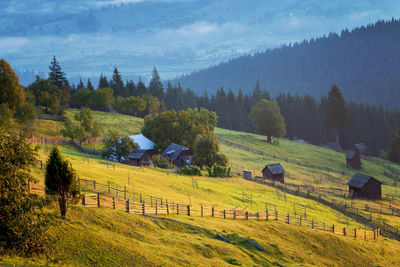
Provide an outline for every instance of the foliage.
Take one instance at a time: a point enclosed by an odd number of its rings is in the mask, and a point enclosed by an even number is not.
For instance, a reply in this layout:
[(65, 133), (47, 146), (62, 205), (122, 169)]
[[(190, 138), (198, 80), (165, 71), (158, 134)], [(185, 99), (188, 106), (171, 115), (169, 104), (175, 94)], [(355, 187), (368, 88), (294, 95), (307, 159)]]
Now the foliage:
[(24, 90), (20, 84), (19, 85), (19, 80), (13, 69), (11, 67), (4, 59), (0, 59), (0, 104), (6, 103), (9, 109), (14, 112), (19, 104), (24, 103), (25, 99), (25, 95)]
[(335, 85), (333, 85), (331, 90), (329, 93), (326, 105), (326, 109), (325, 118), (326, 126), (331, 129), (336, 129), (348, 127), (349, 121), (346, 105), (341, 92), (339, 88)]
[(5, 129), (10, 128), (13, 122), (12, 118), (13, 114), (13, 111), (9, 108), (7, 103), (4, 103), (0, 104), (0, 127), (5, 128)]
[(32, 148), (31, 145), (24, 142), (25, 136), (18, 136), (12, 133), (7, 132), (3, 129), (0, 129), (0, 233), (0, 255), (6, 253), (15, 253), (24, 256), (28, 256), (40, 254), (47, 251), (50, 247), (50, 240), (46, 233), (49, 221), (42, 212), (45, 202), (35, 194), (30, 194), (28, 190), (28, 183), (34, 183), (35, 181), (30, 172), (32, 166), (37, 163), (37, 152), (38, 148)]
[(64, 111), (60, 104), (62, 100), (62, 93), (60, 89), (54, 84), (54, 82), (48, 79), (43, 79), (36, 75), (36, 81), (29, 85), (28, 89), (34, 96), (36, 106), (37, 105), (42, 105), (45, 107), (44, 112), (48, 114), (56, 114), (63, 115)]
[(46, 194), (56, 196), (59, 204), (61, 216), (65, 218), (68, 207), (68, 203), (76, 203), (79, 199), (80, 194), (80, 190), (79, 186), (77, 182), (77, 176), (71, 165), (67, 160), (63, 159), (56, 145), (51, 152), (48, 160), (46, 165), (45, 182), (46, 190)]
[(74, 95), (74, 103), (82, 107), (86, 107), (89, 105), (91, 97), (91, 91), (87, 88), (81, 88), (83, 89), (78, 89)]
[(113, 89), (109, 88), (110, 87), (106, 87), (104, 88), (99, 88), (99, 89), (92, 92), (90, 96), (90, 100), (89, 102), (90, 106), (92, 106), (98, 109), (104, 109), (110, 106), (112, 103), (114, 99), (113, 95), (114, 93)]
[(164, 91), (162, 83), (156, 67), (154, 67), (151, 80), (150, 79), (149, 88), (149, 93), (153, 96), (161, 100), (164, 98)]
[(388, 159), (393, 162), (400, 163), (400, 118), (399, 120), (398, 127), (396, 135), (394, 140), (393, 141), (388, 153)]
[(268, 136), (267, 140), (270, 144), (272, 140), (271, 137), (273, 136), (277, 138), (280, 138), (284, 136), (286, 132), (286, 125), (283, 117), (280, 112), (280, 109), (276, 102), (264, 99), (262, 99), (253, 107), (249, 117), (253, 122), (255, 126), (257, 133)]
[(59, 101), (62, 106), (66, 107), (69, 105), (70, 97), (70, 86), (68, 81), (65, 76), (64, 72), (62, 72), (62, 69), (60, 65), (57, 61), (55, 56), (54, 56), (52, 61), (49, 66), (49, 77), (48, 79), (56, 86), (57, 86), (60, 91), (60, 97)]
[(21, 130), (27, 131), (32, 128), (33, 124), (37, 118), (37, 111), (33, 104), (29, 103), (30, 102), (26, 102), (18, 106), (15, 116), (17, 121), (21, 126)]
[(108, 137), (104, 140), (105, 147), (105, 151), (104, 149), (102, 156), (109, 159), (116, 159), (119, 163), (123, 159), (127, 159), (127, 158), (129, 154), (134, 148), (138, 148), (138, 145), (135, 143), (133, 141), (129, 136), (120, 136), (120, 135), (119, 131), (115, 130), (111, 130), (110, 129)]
[(210, 167), (215, 164), (221, 166), (226, 166), (228, 162), (227, 157), (220, 152), (219, 145), (213, 133), (210, 135), (205, 137), (199, 140), (195, 146), (194, 151), (193, 164), (200, 166), (201, 169), (203, 165)]
[(113, 104), (113, 108), (119, 112), (125, 114), (137, 116), (138, 114), (146, 109), (146, 103), (144, 99), (140, 97), (131, 96), (124, 98), (120, 96), (118, 96), (115, 100)]
[(64, 123), (64, 129), (61, 130), (62, 135), (65, 137), (71, 138), (71, 140), (77, 139), (82, 140), (90, 138), (95, 138), (100, 136), (102, 129), (101, 125), (96, 121), (94, 120), (92, 112), (89, 108), (82, 108), (79, 112), (74, 115), (74, 119), (80, 124), (75, 126), (72, 121), (68, 119)]
[(152, 159), (154, 166), (159, 168), (163, 168), (165, 169), (169, 167), (169, 163), (167, 159), (163, 157), (159, 154), (152, 156)]
[(192, 167), (190, 168), (187, 166), (183, 167), (185, 168), (181, 168), (177, 170), (177, 173), (181, 175), (197, 176), (201, 176), (202, 175), (200, 169), (196, 167)]
[(207, 167), (207, 172), (209, 177), (231, 177), (231, 168), (227, 167), (220, 166), (216, 165), (211, 166), (213, 167)]
[(159, 148), (164, 149), (171, 143), (175, 143), (186, 146), (192, 150), (199, 139), (212, 133), (217, 123), (217, 118), (216, 114), (205, 109), (201, 108), (200, 110), (196, 109), (188, 109), (185, 111), (182, 110), (178, 112), (174, 111), (165, 111), (154, 117), (146, 116), (142, 132), (146, 136), (147, 136), (157, 144)]

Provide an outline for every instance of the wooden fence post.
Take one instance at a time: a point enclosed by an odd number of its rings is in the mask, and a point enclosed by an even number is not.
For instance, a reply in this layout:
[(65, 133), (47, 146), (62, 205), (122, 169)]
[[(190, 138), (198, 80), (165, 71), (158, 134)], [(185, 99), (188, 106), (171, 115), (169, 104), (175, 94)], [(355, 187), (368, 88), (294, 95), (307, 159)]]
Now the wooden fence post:
[(108, 193), (110, 193), (110, 181), (108, 179)]
[(215, 214), (215, 210), (213, 205), (212, 207), (212, 216), (213, 218)]
[(97, 206), (100, 207), (100, 193), (97, 193)]
[(126, 199), (126, 185), (124, 185), (124, 199)]
[(115, 199), (113, 196), (112, 201), (112, 205), (114, 210), (116, 207), (115, 203)]
[(169, 214), (169, 205), (167, 199), (166, 201), (166, 209), (168, 216)]
[(142, 202), (142, 215), (145, 216), (145, 202)]
[(335, 225), (333, 223), (332, 227), (332, 231), (334, 234), (335, 230)]
[(278, 212), (279, 211), (275, 210), (275, 220), (278, 221)]
[(85, 206), (85, 195), (83, 195), (82, 201), (82, 205)]
[(153, 206), (153, 198), (154, 197), (150, 196), (151, 200), (151, 206)]
[(226, 218), (226, 210), (224, 208), (223, 212), (223, 216), (225, 220)]
[(130, 199), (126, 200), (126, 212), (130, 213), (129, 212), (129, 200)]
[(266, 208), (266, 220), (269, 220), (268, 208), (267, 210)]
[(374, 239), (376, 239), (376, 230), (374, 229), (373, 233), (374, 231)]
[(315, 225), (314, 222), (314, 217), (312, 220), (312, 228), (313, 230)]
[(366, 237), (366, 229), (364, 232), (364, 239), (368, 239)]
[(93, 180), (93, 185), (94, 191), (96, 188), (96, 182), (97, 181)]
[(343, 231), (343, 235), (346, 236), (346, 228), (344, 226)]
[(246, 220), (248, 220), (248, 211), (246, 211), (245, 216), (246, 216)]
[(190, 211), (190, 205), (187, 205), (187, 215), (190, 216), (191, 216)]
[(203, 205), (201, 205), (201, 217), (203, 217)]
[(143, 201), (142, 197), (142, 193), (140, 193), (140, 200), (141, 204)]
[(259, 221), (259, 212), (257, 212), (256, 215), (257, 220)]
[(355, 227), (354, 232), (354, 238), (357, 238), (357, 229)]
[(155, 208), (155, 214), (158, 215), (158, 202), (156, 199)]
[(27, 183), (28, 187), (28, 192), (30, 193), (31, 190), (30, 183), (29, 179)]
[(233, 213), (233, 219), (236, 219), (236, 210), (234, 210)]
[(179, 204), (177, 204), (177, 215), (179, 215)]

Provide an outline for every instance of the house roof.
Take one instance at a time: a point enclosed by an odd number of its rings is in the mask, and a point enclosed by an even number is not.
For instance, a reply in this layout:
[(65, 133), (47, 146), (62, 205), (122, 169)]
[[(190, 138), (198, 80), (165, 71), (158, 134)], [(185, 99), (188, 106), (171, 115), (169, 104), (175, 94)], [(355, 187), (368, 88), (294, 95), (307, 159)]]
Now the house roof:
[(129, 154), (128, 158), (131, 159), (141, 159), (147, 150), (145, 149), (133, 149), (131, 153)]
[(275, 175), (276, 174), (284, 174), (285, 172), (285, 171), (281, 164), (279, 163), (276, 163), (274, 164), (265, 165), (267, 166), (262, 170), (264, 171), (267, 167), (268, 169), (271, 173)]
[(173, 143), (172, 143), (162, 152), (161, 156), (168, 159), (168, 160), (175, 161), (178, 157), (182, 151), (190, 151), (190, 149), (184, 146)]
[(354, 151), (348, 151), (346, 154), (346, 159), (353, 159), (354, 155), (355, 157), (356, 152)]
[[(363, 187), (370, 179), (374, 179), (373, 177), (367, 175), (361, 174), (357, 173), (359, 174), (355, 174), (347, 183), (350, 187), (354, 187), (359, 189)], [(377, 182), (381, 183), (380, 181), (375, 179)]]
[(142, 134), (135, 134), (137, 135), (133, 135), (129, 136), (138, 146), (139, 149), (150, 150), (154, 149), (155, 145), (155, 143), (146, 137)]

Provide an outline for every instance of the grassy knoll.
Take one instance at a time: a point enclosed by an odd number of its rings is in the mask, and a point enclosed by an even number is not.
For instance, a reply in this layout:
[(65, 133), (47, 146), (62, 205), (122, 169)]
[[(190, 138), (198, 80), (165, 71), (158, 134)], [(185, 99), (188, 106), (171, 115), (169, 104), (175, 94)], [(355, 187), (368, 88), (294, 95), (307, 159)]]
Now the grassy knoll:
[[(138, 215), (134, 215), (105, 208), (94, 208), (90, 209), (79, 206), (69, 212), (67, 221), (61, 221), (59, 225), (50, 229), (50, 234), (57, 239), (56, 248), (47, 258), (22, 259), (11, 257), (0, 258), (0, 265), (63, 265), (80, 266), (97, 265), (120, 266), (229, 266), (233, 265), (254, 266), (270, 266), (277, 261), (288, 266), (309, 266), (313, 265), (344, 266), (396, 266), (400, 264), (400, 249), (397, 242), (381, 238), (376, 241), (372, 240), (356, 240), (350, 237), (343, 237), (335, 234), (297, 227), (274, 221), (240, 221), (206, 218), (196, 218), (184, 216), (169, 216), (169, 218), (186, 224), (147, 218)], [(266, 251), (260, 251), (245, 240), (250, 237), (264, 247)], [(223, 234), (228, 236), (233, 243), (226, 243), (215, 238), (215, 234)]]

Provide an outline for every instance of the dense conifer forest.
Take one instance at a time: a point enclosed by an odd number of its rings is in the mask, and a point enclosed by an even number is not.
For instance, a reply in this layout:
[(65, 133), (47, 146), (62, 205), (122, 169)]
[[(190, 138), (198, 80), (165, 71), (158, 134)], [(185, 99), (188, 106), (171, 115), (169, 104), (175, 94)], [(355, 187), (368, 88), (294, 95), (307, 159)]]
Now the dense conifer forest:
[(275, 97), (282, 93), (289, 92), (301, 95), (308, 94), (317, 98), (327, 94), (332, 84), (337, 84), (342, 90), (345, 100), (381, 105), (387, 107), (399, 107), (400, 92), (399, 88), (400, 80), (400, 34), (400, 21), (393, 19), (389, 21), (379, 21), (374, 24), (357, 28), (350, 31), (346, 29), (339, 34), (334, 33), (315, 39), (306, 40), (300, 43), (289, 44), (252, 55), (246, 55), (212, 67), (182, 77), (173, 81), (173, 85), (179, 82), (183, 88), (190, 88), (194, 91), (202, 94), (205, 91), (212, 92), (219, 87), (230, 88), (235, 92), (242, 88), (243, 93), (250, 93), (256, 80)]

